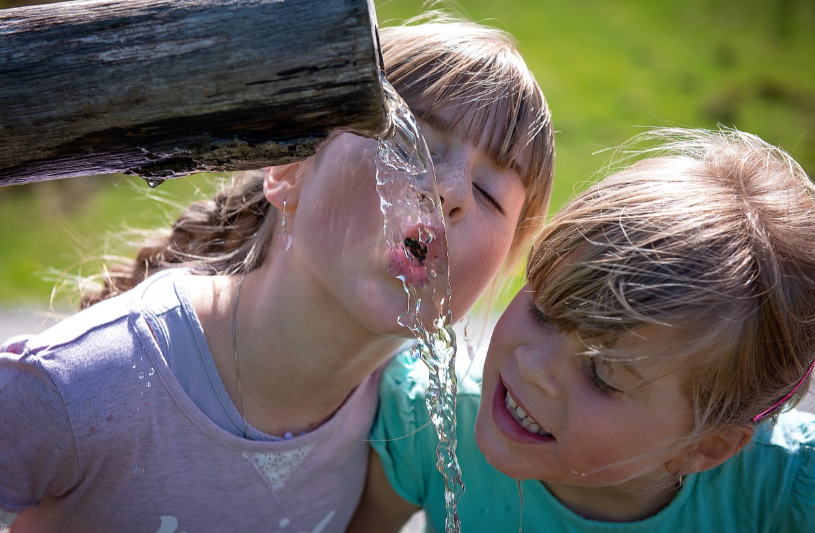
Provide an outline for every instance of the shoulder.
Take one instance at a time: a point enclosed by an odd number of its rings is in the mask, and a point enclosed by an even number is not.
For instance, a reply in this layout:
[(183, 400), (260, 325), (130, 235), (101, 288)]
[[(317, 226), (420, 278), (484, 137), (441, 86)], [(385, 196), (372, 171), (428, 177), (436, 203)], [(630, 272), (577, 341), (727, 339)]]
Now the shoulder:
[(815, 446), (815, 414), (794, 409), (780, 415), (775, 424), (762, 424), (757, 431), (754, 441), (755, 446), (771, 448), (790, 454), (801, 454), (812, 453)]
[(759, 425), (754, 438), (743, 451), (716, 469), (698, 474), (699, 487), (704, 494), (707, 502), (719, 501), (719, 514), (726, 514), (725, 508), (741, 515), (744, 509), (753, 509), (749, 519), (764, 523), (768, 531), (802, 531), (807, 529), (803, 525), (815, 523), (815, 414), (793, 410), (779, 416), (775, 423), (769, 420)]
[(128, 312), (125, 296), (119, 296), (99, 303), (87, 309), (81, 311), (63, 320), (41, 333), (33, 336), (20, 336), (9, 339), (0, 346), (0, 351), (12, 353), (17, 353), (24, 350), (30, 353), (37, 353), (47, 350), (54, 350), (80, 341), (97, 330), (105, 328), (127, 316)]
[(115, 297), (102, 301), (63, 320), (40, 334), (14, 337), (0, 345), (0, 352), (14, 353), (32, 359), (39, 359), (46, 368), (56, 369), (62, 363), (71, 368), (84, 369), (88, 363), (102, 364), (119, 354), (128, 354), (143, 341), (144, 334), (150, 332), (146, 325), (140, 327), (136, 324), (156, 306), (145, 298), (146, 290), (156, 285), (157, 290), (150, 292), (166, 294), (168, 287), (158, 285), (172, 282), (175, 273), (163, 272), (152, 276), (133, 289)]
[(755, 452), (764, 451), (762, 459), (769, 463), (757, 467), (778, 468), (775, 496), (778, 505), (773, 521), (777, 526), (776, 531), (802, 531), (809, 530), (815, 522), (815, 414), (794, 410), (779, 416), (777, 422), (756, 436)]

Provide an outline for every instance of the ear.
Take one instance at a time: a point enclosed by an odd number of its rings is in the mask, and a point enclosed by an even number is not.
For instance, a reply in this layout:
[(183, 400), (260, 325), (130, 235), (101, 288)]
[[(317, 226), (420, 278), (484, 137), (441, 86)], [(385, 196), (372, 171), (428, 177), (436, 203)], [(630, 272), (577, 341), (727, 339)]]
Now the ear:
[(666, 470), (674, 475), (700, 472), (714, 468), (723, 463), (741, 451), (753, 437), (754, 433), (753, 427), (749, 425), (737, 425), (733, 424), (711, 434), (705, 436), (688, 451), (666, 463)]
[(281, 211), (285, 200), (287, 209), (296, 209), (303, 180), (308, 164), (308, 160), (279, 166), (267, 167), (263, 184), (264, 194), (268, 202)]

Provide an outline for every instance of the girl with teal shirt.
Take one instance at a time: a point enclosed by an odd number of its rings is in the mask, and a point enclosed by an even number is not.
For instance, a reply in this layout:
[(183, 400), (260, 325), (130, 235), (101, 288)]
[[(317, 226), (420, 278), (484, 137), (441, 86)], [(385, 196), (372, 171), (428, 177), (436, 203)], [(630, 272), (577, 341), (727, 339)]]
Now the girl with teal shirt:
[[(650, 157), (610, 176), (571, 201), (537, 237), (527, 265), (527, 281), (496, 325), (481, 375), (470, 375), (461, 380), (458, 409), (458, 454), (465, 490), (459, 506), (463, 532), (542, 531), (547, 532), (805, 532), (815, 527), (815, 416), (791, 409), (808, 390), (815, 361), (815, 186), (791, 156), (752, 135), (728, 129), (719, 132), (667, 129), (644, 135)], [(420, 506), (428, 513), (427, 531), (444, 531), (443, 481), (435, 469), (435, 437), (424, 407), (425, 371), (405, 354), (389, 364), (381, 382), (380, 410), (371, 438), (373, 453), (366, 491), (352, 526), (359, 531), (394, 531)]]

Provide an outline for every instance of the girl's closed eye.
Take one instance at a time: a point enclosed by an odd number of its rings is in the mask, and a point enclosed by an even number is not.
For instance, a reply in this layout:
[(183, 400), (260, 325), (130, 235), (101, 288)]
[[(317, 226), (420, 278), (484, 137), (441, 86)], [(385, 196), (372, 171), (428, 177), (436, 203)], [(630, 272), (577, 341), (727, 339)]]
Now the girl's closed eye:
[(592, 385), (604, 395), (612, 397), (621, 393), (622, 391), (608, 384), (599, 374), (596, 361), (594, 357), (587, 357), (588, 365), (587, 371)]
[(533, 300), (530, 300), (529, 303), (528, 310), (531, 317), (534, 321), (540, 324), (546, 325), (550, 324), (546, 316), (541, 309), (540, 310)]
[(497, 199), (488, 192), (483, 188), (477, 184), (473, 182), (473, 187), (479, 192), (492, 207), (502, 215), (505, 215), (505, 211)]

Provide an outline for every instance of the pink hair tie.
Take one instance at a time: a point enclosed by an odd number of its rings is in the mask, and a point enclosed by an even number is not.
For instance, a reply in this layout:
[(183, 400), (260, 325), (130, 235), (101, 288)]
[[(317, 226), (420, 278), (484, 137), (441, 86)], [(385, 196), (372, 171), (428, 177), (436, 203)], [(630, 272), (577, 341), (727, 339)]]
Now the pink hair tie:
[(801, 387), (815, 368), (815, 360), (809, 368), (803, 377), (792, 390), (792, 391), (771, 407), (752, 418), (752, 422), (758, 422), (774, 411), (783, 404), (791, 397), (795, 394), (797, 390)]

